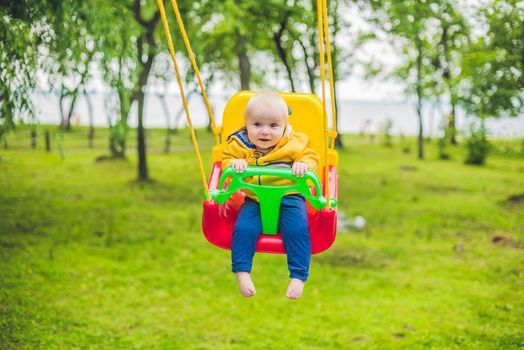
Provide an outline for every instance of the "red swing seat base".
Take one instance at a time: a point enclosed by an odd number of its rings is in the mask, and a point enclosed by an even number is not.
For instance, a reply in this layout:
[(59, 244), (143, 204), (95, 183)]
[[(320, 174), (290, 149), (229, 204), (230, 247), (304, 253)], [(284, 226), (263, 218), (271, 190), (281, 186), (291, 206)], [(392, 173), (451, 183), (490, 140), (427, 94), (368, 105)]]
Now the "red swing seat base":
[[(205, 237), (212, 244), (218, 247), (229, 250), (231, 249), (232, 235), (237, 216), (244, 199), (244, 195), (237, 191), (227, 202), (221, 205), (214, 201), (204, 201), (203, 207), (202, 226)], [(312, 254), (316, 254), (328, 249), (333, 244), (336, 234), (337, 215), (337, 210), (333, 208), (325, 208), (319, 211), (316, 210), (307, 203), (308, 215), (308, 220), (311, 238), (312, 248)], [(257, 243), (256, 252), (282, 254), (286, 253), (280, 234), (274, 235), (270, 235), (262, 234)], [(221, 173), (221, 162), (216, 162), (213, 166), (208, 185), (209, 189), (217, 189)], [(330, 190), (332, 198), (337, 198), (337, 189), (338, 181), (336, 171), (336, 167), (330, 166)]]

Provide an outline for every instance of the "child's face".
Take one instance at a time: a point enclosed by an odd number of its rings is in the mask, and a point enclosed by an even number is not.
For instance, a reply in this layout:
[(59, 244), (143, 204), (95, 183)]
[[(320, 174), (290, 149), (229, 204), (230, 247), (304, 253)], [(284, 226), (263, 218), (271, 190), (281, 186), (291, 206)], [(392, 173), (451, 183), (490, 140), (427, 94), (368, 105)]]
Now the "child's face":
[(246, 126), (250, 142), (254, 144), (257, 150), (262, 152), (271, 150), (282, 139), (285, 127), (287, 123), (287, 116), (280, 115), (272, 115), (268, 113), (254, 113), (246, 117)]

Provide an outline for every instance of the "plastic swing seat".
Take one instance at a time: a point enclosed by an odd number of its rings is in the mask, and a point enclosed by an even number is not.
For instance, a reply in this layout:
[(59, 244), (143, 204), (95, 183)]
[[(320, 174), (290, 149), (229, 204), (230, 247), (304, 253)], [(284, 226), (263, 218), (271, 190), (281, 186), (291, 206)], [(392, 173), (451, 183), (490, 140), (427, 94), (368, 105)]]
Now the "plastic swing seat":
[[(204, 235), (210, 243), (224, 249), (231, 249), (232, 235), (237, 216), (245, 198), (240, 189), (249, 189), (255, 193), (260, 202), (262, 225), (262, 233), (257, 243), (256, 252), (286, 254), (281, 235), (278, 232), (278, 218), (281, 198), (288, 192), (299, 192), (307, 199), (308, 219), (313, 254), (319, 253), (329, 248), (335, 240), (337, 219), (338, 176), (336, 170), (338, 155), (335, 150), (329, 150), (326, 160), (326, 132), (324, 128), (322, 103), (318, 97), (312, 94), (300, 93), (280, 93), (292, 111), (289, 121), (294, 129), (308, 135), (310, 139), (310, 147), (319, 154), (320, 160), (317, 172), (308, 171), (304, 177), (298, 178), (291, 174), (291, 169), (264, 167), (249, 167), (239, 175), (231, 168), (221, 170), (221, 156), (228, 137), (233, 131), (244, 125), (244, 111), (250, 98), (256, 92), (242, 91), (233, 96), (228, 102), (224, 111), (221, 130), (222, 138), (221, 143), (212, 149), (213, 164), (208, 184), (211, 201), (204, 201), (202, 223)], [(270, 186), (262, 186), (245, 182), (244, 178), (257, 175), (266, 176), (279, 176), (295, 180), (293, 185), (280, 187)], [(327, 205), (325, 182), (325, 167), (329, 168), (330, 206)]]

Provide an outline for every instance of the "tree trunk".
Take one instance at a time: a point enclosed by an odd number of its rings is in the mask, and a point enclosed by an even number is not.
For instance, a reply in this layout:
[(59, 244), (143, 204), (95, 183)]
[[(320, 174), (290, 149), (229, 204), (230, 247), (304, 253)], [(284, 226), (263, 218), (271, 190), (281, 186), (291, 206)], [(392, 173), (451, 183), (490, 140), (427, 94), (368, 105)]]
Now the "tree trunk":
[[(213, 83), (215, 74), (214, 72), (211, 72), (207, 78), (205, 79), (203, 84), (207, 92), (209, 90), (209, 86)], [(208, 123), (207, 130), (205, 130), (209, 133), (214, 133), (213, 128), (212, 121), (210, 113), (208, 116)], [(211, 102), (209, 102), (211, 111), (213, 111), (213, 106)], [(207, 95), (208, 99), (212, 98), (211, 97), (208, 92)], [(197, 93), (196, 87), (195, 85), (195, 89), (192, 92)]]
[(419, 125), (418, 142), (418, 158), (422, 160), (424, 157), (424, 147), (423, 132), (422, 109), (422, 43), (419, 39), (416, 42), (418, 54), (417, 57), (417, 83), (416, 87), (417, 99), (417, 113)]
[(166, 123), (166, 133), (165, 138), (164, 153), (168, 153), (170, 152), (171, 140), (171, 133), (172, 135), (170, 121), (169, 109), (165, 100), (165, 94), (160, 94), (159, 97), (164, 114)]
[[(175, 117), (174, 124), (173, 129), (172, 127), (173, 134), (177, 134), (181, 119), (185, 113), (185, 110), (183, 106), (181, 107), (180, 107)], [(186, 99), (189, 105), (190, 100), (196, 92), (195, 90), (191, 90), (186, 96)]]
[[(314, 73), (316, 70), (317, 72), (320, 65), (319, 44), (318, 40), (319, 40), (318, 36), (317, 25), (318, 25), (317, 20), (317, 8), (316, 1), (310, 1), (311, 8), (311, 12), (315, 15), (313, 17), (313, 21), (311, 24), (311, 30), (309, 30), (309, 40), (310, 46), (314, 49), (311, 57), (313, 62), (312, 68)], [(314, 82), (315, 74), (312, 75)], [(315, 92), (315, 89), (311, 90)]]
[(88, 108), (89, 127), (88, 138), (88, 147), (93, 149), (94, 145), (94, 138), (95, 134), (94, 121), (94, 116), (92, 102), (88, 91), (85, 91), (85, 96)]
[(240, 74), (241, 90), (250, 90), (250, 83), (251, 67), (248, 55), (247, 54), (246, 39), (240, 35), (237, 29), (236, 33), (237, 41), (236, 50), (238, 61)]
[(70, 91), (69, 90), (69, 95), (72, 95), (72, 100), (68, 111), (66, 129), (69, 130), (71, 129), (71, 122), (72, 114), (73, 114), (77, 99), (80, 89), (83, 85), (88, 75), (89, 69), (88, 70), (89, 63), (94, 53), (90, 53), (87, 60), (85, 69), (80, 75), (80, 81), (78, 85), (74, 90)]
[(301, 38), (298, 38), (297, 40), (301, 47), (303, 51), (304, 55), (304, 65), (305, 63), (307, 73), (309, 86), (310, 88), (310, 92), (314, 94), (316, 93), (315, 84), (315, 60), (311, 57), (307, 51), (307, 49)]
[(444, 26), (442, 33), (442, 41), (444, 53), (444, 61), (445, 59), (443, 76), (449, 91), (450, 96), (451, 110), (451, 115), (448, 121), (449, 140), (452, 145), (457, 145), (456, 136), (456, 111), (455, 109), (456, 103), (452, 85), (451, 76), (451, 68), (450, 70), (451, 61), (449, 56), (448, 35), (448, 27)]
[[(338, 77), (339, 77), (338, 72), (338, 57), (339, 51), (336, 45), (333, 45), (332, 52), (333, 87), (333, 91), (335, 106), (335, 110), (338, 111), (337, 85)], [(338, 1), (333, 1), (334, 9), (331, 11), (333, 20), (333, 29), (334, 27), (333, 36), (330, 41), (330, 42), (334, 44), (336, 43), (336, 37), (338, 33), (339, 29), (339, 13), (338, 9), (339, 3)], [(335, 140), (335, 146), (340, 149), (343, 149), (343, 145), (342, 140), (340, 134), (338, 134)], [(338, 117), (336, 120), (338, 131), (339, 122), (340, 118)]]
[[(145, 133), (143, 124), (145, 96), (145, 89), (155, 56), (156, 56), (156, 44), (154, 36), (155, 29), (160, 17), (160, 12), (158, 11), (148, 20), (144, 19), (141, 14), (141, 0), (134, 0), (133, 9), (135, 19), (142, 27), (144, 31), (137, 39), (136, 45), (137, 51), (137, 60), (140, 66), (140, 73), (138, 83), (135, 87), (131, 102), (136, 98), (138, 101), (138, 126), (137, 130), (138, 162), (138, 181), (149, 181), (146, 153)], [(145, 48), (148, 52), (143, 52)]]
[[(301, 47), (304, 55), (304, 63), (306, 67), (310, 92), (314, 94), (316, 93), (316, 76), (315, 72), (317, 71), (319, 64), (319, 57), (317, 47), (317, 33), (316, 29), (317, 25), (316, 20), (317, 9), (316, 2), (313, 1), (310, 3), (311, 7), (311, 12), (315, 15), (311, 17), (315, 19), (310, 24), (310, 28), (307, 33), (306, 32), (302, 38), (300, 35), (296, 39)], [(309, 42), (309, 46), (306, 46), (303, 39), (308, 37), (310, 38), (305, 40)], [(313, 52), (312, 53), (308, 52), (308, 47), (311, 48)]]
[(290, 83), (292, 92), (296, 91), (293, 77), (293, 73), (289, 63), (287, 53), (283, 45), (282, 38), (283, 34), (287, 27), (287, 24), (290, 14), (288, 10), (283, 16), (284, 16), (281, 22), (279, 23), (280, 27), (278, 31), (273, 34), (273, 40), (276, 46), (277, 51), (278, 55), (285, 67), (287, 73), (288, 79)]
[(59, 128), (61, 128), (65, 127), (66, 123), (65, 121), (65, 117), (63, 105), (63, 101), (67, 94), (64, 86), (62, 84), (60, 91), (59, 101), (60, 121)]
[[(137, 138), (138, 146), (138, 181), (145, 181), (149, 180), (146, 153), (145, 132), (143, 124), (145, 97), (145, 92), (144, 92), (155, 55), (155, 53), (151, 52), (154, 49), (150, 47), (150, 51), (146, 62), (140, 61), (142, 65), (142, 71), (140, 75), (140, 79), (138, 89), (138, 119)], [(151, 31), (151, 37), (153, 34)]]
[(116, 144), (115, 136), (114, 135), (110, 135), (109, 140), (109, 148), (113, 159), (118, 159), (123, 158), (123, 157), (120, 151), (117, 149)]
[(239, 52), (238, 55), (239, 66), (240, 70), (241, 90), (249, 90), (250, 88), (250, 64), (248, 56), (247, 56), (246, 52)]
[(31, 148), (34, 149), (36, 148), (37, 142), (37, 132), (35, 128), (34, 127), (31, 131)]
[(78, 95), (78, 93), (79, 87), (78, 87), (72, 91), (72, 98), (71, 102), (67, 116), (67, 119), (65, 127), (67, 130), (71, 130), (71, 120), (74, 109)]
[(138, 126), (137, 131), (138, 153), (138, 179), (141, 181), (145, 181), (149, 179), (148, 172), (146, 154), (145, 136), (145, 132), (143, 124), (143, 113), (145, 94), (141, 91), (138, 98)]
[(50, 134), (49, 130), (46, 129), (45, 132), (45, 147), (47, 152), (49, 152), (51, 151)]
[(120, 119), (117, 124), (122, 134), (119, 134), (118, 145), (120, 152), (120, 157), (125, 159), (126, 155), (126, 144), (128, 133), (128, 124), (127, 122), (131, 108), (132, 103), (129, 99), (126, 88), (125, 88), (123, 82), (117, 90), (119, 98), (120, 104)]
[(166, 131), (166, 135), (164, 147), (164, 153), (168, 154), (169, 152), (170, 154), (171, 141), (171, 137), (172, 131), (169, 127)]
[(453, 145), (457, 145), (456, 134), (457, 134), (456, 127), (456, 104), (453, 97), (452, 96), (451, 107), (451, 115), (450, 115), (448, 127), (450, 132), (449, 139), (450, 143)]
[[(340, 117), (338, 113), (338, 102), (337, 93), (336, 82), (334, 85), (334, 93), (335, 105), (335, 109), (337, 112), (337, 118), (336, 122), (337, 126), (337, 131), (338, 129), (338, 128)], [(343, 149), (344, 147), (341, 137), (340, 133), (339, 131), (335, 140), (335, 147), (339, 149)]]
[[(175, 117), (173, 129), (174, 134), (175, 134), (179, 131), (178, 130), (180, 124), (180, 120), (181, 120), (184, 113), (185, 112), (184, 107), (180, 107)], [(191, 95), (188, 95), (186, 98), (189, 104), (189, 102)]]

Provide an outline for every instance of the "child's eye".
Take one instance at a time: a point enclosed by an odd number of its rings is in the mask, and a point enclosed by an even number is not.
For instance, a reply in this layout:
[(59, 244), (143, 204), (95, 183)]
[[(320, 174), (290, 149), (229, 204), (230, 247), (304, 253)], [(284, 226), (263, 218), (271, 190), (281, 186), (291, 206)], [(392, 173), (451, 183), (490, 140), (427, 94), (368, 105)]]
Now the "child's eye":
[(259, 122), (255, 122), (254, 125), (254, 126), (259, 127), (261, 124)]
[(278, 126), (278, 124), (276, 123), (271, 123), (271, 127), (274, 128)]

